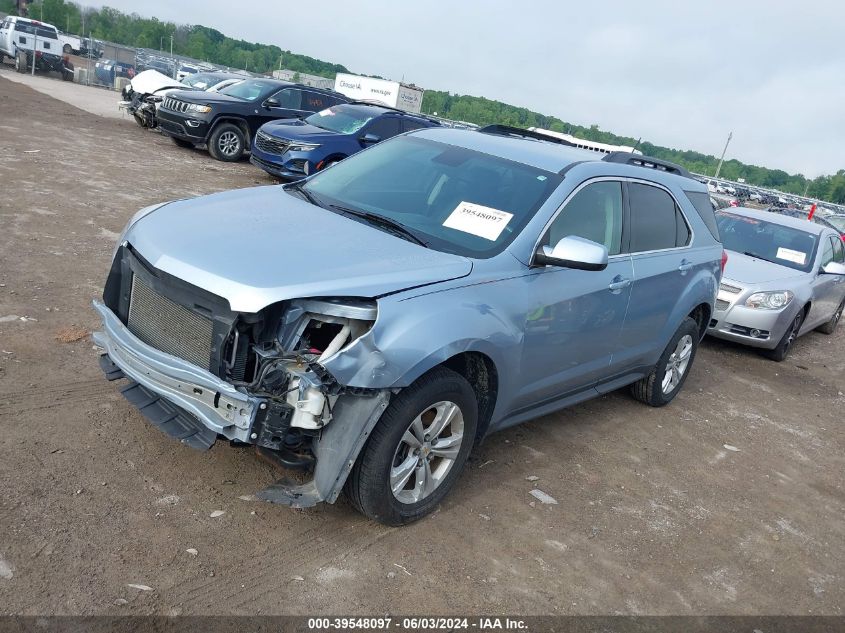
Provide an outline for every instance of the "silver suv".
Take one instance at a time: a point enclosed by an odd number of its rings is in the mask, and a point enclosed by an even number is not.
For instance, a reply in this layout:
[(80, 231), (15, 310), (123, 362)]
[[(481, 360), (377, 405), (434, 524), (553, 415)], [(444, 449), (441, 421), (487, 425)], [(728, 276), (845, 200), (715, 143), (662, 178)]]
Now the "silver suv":
[(191, 447), (206, 449), (219, 437), (250, 445), (282, 466), (310, 472), (305, 484), (281, 480), (258, 494), (265, 500), (300, 507), (335, 501), (342, 489), (363, 514), (390, 525), (404, 524), (428, 514), (454, 485), (474, 444), (492, 432), (628, 385), (635, 398), (655, 407), (669, 403), (684, 385), (713, 311), (724, 255), (706, 188), (680, 167), (636, 154), (597, 154), (536, 133), (493, 125), (480, 131), (429, 128), (387, 140), (299, 183), (232, 191), (144, 208), (130, 222), (119, 242), (101, 302), (94, 303), (104, 323), (94, 340), (105, 350), (100, 362), (109, 379), (129, 378), (124, 394), (150, 421)]

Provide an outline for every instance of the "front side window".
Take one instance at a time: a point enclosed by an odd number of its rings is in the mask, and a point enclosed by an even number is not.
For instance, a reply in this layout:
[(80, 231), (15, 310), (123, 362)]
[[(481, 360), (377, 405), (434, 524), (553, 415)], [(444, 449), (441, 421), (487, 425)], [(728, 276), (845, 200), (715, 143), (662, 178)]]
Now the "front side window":
[(463, 147), (434, 141), (416, 136), (398, 136), (358, 153), (313, 177), (302, 188), (319, 205), (342, 214), (348, 210), (378, 215), (404, 227), (434, 249), (471, 257), (486, 258), (501, 252), (519, 233), (561, 182), (562, 177), (555, 173)]
[(834, 251), (833, 256), (833, 261), (837, 263), (845, 263), (845, 246), (844, 246), (841, 238), (830, 237), (830, 238), (833, 243), (833, 247)]
[(825, 244), (822, 256), (821, 265), (823, 267), (830, 263), (834, 261), (834, 257), (833, 242), (829, 238), (825, 240)]
[(278, 101), (280, 105), (275, 107), (299, 110), (302, 102), (302, 90), (295, 88), (287, 88), (278, 92), (274, 97)]
[[(639, 183), (629, 183), (628, 188), (631, 219), (630, 248), (631, 253), (668, 249), (686, 245), (689, 239), (689, 231), (686, 227), (684, 219), (671, 195), (663, 189)], [(680, 228), (679, 223), (685, 224)]]
[(383, 140), (394, 136), (398, 134), (400, 130), (400, 122), (398, 118), (393, 116), (387, 116), (374, 121), (365, 129), (365, 133), (375, 135), (381, 140)]
[(573, 196), (553, 221), (541, 244), (553, 247), (562, 239), (569, 236), (578, 236), (604, 245), (608, 250), (609, 256), (621, 253), (622, 219), (622, 183), (617, 181), (601, 181), (586, 185)]

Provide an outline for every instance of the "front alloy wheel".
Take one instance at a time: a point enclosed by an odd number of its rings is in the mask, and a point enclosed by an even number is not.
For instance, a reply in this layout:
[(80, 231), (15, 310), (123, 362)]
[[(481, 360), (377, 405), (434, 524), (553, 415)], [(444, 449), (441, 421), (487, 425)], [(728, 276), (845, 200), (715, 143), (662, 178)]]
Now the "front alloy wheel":
[(417, 520), (433, 511), (450, 490), (460, 474), (475, 440), (478, 412), (478, 405), (474, 389), (463, 376), (445, 367), (436, 367), (393, 397), (372, 432), (366, 444), (359, 455), (346, 483), (346, 496), (363, 515), (387, 525), (398, 526)]
[(463, 441), (464, 419), (460, 408), (453, 402), (442, 401), (435, 404), (415, 417), (403, 435), (394, 455), (393, 464), (390, 473), (390, 484), (393, 494), (398, 501), (408, 504), (416, 503), (431, 495), (444, 480), (454, 465)]

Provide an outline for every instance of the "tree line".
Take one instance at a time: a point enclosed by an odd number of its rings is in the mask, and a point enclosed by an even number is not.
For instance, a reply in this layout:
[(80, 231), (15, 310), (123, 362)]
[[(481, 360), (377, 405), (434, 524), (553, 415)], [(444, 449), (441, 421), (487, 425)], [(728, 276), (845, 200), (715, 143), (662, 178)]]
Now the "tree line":
[[(170, 50), (170, 39), (173, 35), (173, 53), (257, 73), (268, 73), (280, 67), (303, 73), (333, 78), (337, 72), (349, 72), (345, 66), (327, 62), (269, 45), (233, 39), (214, 29), (199, 25), (181, 25), (125, 13), (109, 7), (93, 8), (65, 0), (38, 0), (29, 4), (30, 17), (39, 18), (71, 33), (90, 35), (96, 38), (132, 47)], [(579, 138), (611, 144), (635, 146), (639, 140), (599, 129), (598, 124), (587, 127), (566, 122), (558, 118), (483, 97), (454, 94), (442, 91), (426, 90), (422, 105), (423, 112), (482, 125), (497, 123), (522, 127), (538, 127), (571, 134)], [(720, 176), (730, 180), (744, 179), (748, 183), (799, 195), (806, 194), (812, 197), (845, 204), (845, 169), (810, 180), (799, 174), (748, 164), (732, 159), (724, 162)], [(694, 151), (669, 148), (642, 141), (637, 147), (645, 154), (680, 164), (695, 173), (713, 176), (719, 161), (715, 156)], [(15, 13), (15, 0), (0, 0), (0, 12)]]

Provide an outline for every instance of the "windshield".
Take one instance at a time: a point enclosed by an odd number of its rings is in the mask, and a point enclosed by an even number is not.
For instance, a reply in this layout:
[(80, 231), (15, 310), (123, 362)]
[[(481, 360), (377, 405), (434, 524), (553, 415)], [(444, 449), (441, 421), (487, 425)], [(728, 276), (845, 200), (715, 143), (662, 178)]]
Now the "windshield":
[(182, 82), (189, 86), (203, 90), (212, 85), (214, 85), (220, 81), (215, 75), (213, 75), (202, 73), (199, 73), (191, 75), (185, 77)]
[(373, 119), (373, 115), (368, 115), (356, 108), (345, 108), (342, 106), (334, 106), (308, 116), (304, 121), (310, 124), (331, 131), (346, 134), (351, 134), (356, 132)]
[(244, 81), (225, 88), (219, 91), (220, 94), (225, 94), (240, 99), (248, 101), (255, 101), (262, 98), (266, 94), (276, 87), (260, 81)]
[(561, 176), (530, 166), (460, 147), (411, 136), (399, 136), (374, 146), (312, 177), (303, 188), (320, 204), (329, 208), (333, 205), (383, 216), (407, 228), (434, 249), (472, 257), (486, 258), (501, 252), (518, 234), (561, 181)]
[(806, 272), (811, 268), (814, 258), (818, 237), (811, 233), (779, 224), (745, 216), (726, 211), (717, 211), (717, 220), (724, 247), (729, 250), (760, 258), (790, 268)]

